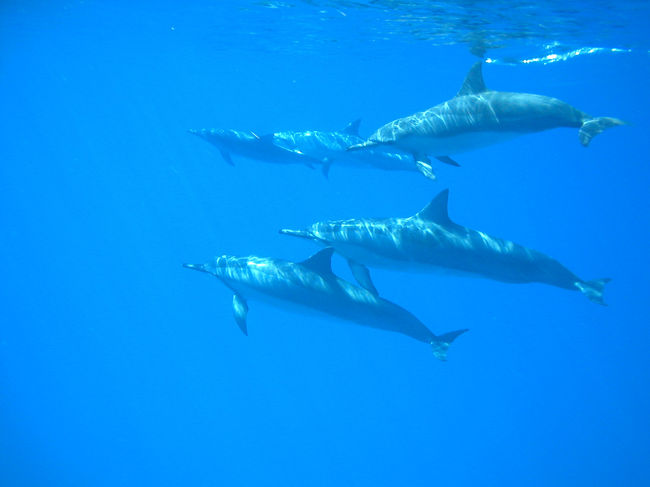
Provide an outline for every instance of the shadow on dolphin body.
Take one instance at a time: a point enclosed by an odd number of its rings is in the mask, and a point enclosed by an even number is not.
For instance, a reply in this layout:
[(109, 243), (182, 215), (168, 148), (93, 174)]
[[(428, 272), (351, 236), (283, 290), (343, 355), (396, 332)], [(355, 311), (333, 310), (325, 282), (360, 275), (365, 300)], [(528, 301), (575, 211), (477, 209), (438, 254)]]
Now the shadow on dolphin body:
[(437, 159), (447, 164), (458, 165), (450, 156), (490, 145), (522, 135), (560, 127), (579, 127), (579, 141), (585, 148), (594, 137), (608, 128), (625, 124), (621, 120), (609, 117), (593, 117), (558, 99), (541, 95), (522, 93), (492, 91), (487, 89), (482, 76), (482, 61), (473, 65), (457, 95), (453, 98), (429, 109), (393, 121), (379, 128), (365, 142), (347, 147), (352, 151), (381, 146), (389, 146), (412, 154), (418, 168), (425, 174), (432, 174), (431, 162), (427, 156), (432, 155)]
[(250, 256), (246, 257), (220, 256), (205, 264), (184, 264), (184, 267), (208, 273), (218, 278), (233, 291), (233, 311), (236, 322), (244, 334), (248, 334), (247, 325), (248, 299), (254, 299), (267, 301), (282, 307), (292, 306), (303, 312), (313, 312), (375, 328), (399, 333), (431, 345), (435, 356), (442, 361), (446, 360), (448, 347), (457, 337), (469, 330), (463, 329), (440, 335), (436, 335), (411, 313), (395, 304), (336, 276), (331, 269), (331, 260), (334, 248), (326, 248), (299, 263), (278, 259)]

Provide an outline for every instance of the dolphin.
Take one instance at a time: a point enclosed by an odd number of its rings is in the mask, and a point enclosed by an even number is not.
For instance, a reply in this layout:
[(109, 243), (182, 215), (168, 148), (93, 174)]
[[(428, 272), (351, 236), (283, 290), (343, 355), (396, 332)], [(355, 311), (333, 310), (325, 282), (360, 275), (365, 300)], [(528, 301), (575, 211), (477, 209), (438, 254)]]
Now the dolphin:
[(347, 259), (355, 279), (372, 294), (377, 294), (366, 266), (428, 272), (440, 270), (511, 283), (525, 283), (538, 282), (570, 290), (579, 290), (591, 301), (604, 305), (603, 296), (604, 285), (611, 279), (582, 280), (556, 260), (538, 251), (453, 223), (448, 215), (448, 189), (440, 193), (421, 211), (407, 218), (355, 219), (314, 223), (306, 230), (282, 229), (280, 233), (312, 240), (333, 248)]
[(190, 129), (189, 133), (196, 135), (217, 147), (227, 164), (234, 166), (231, 154), (234, 153), (244, 157), (260, 161), (282, 164), (303, 164), (313, 168), (321, 162), (296, 151), (289, 151), (274, 144), (272, 135), (260, 136), (251, 131), (242, 131), (231, 129)]
[(282, 306), (294, 305), (298, 310), (323, 314), (371, 327), (400, 333), (431, 345), (435, 357), (444, 361), (451, 341), (468, 330), (464, 329), (439, 335), (432, 332), (410, 312), (338, 277), (332, 272), (331, 260), (334, 249), (327, 248), (298, 263), (278, 259), (253, 256), (239, 257), (222, 255), (205, 264), (183, 264), (188, 268), (208, 273), (218, 278), (233, 291), (233, 309), (235, 320), (242, 332), (247, 335), (247, 325), (248, 299), (258, 299)]
[(561, 127), (579, 127), (579, 140), (584, 147), (588, 146), (592, 138), (608, 128), (625, 124), (619, 119), (608, 117), (592, 117), (558, 99), (535, 94), (502, 92), (487, 90), (482, 75), (482, 61), (473, 64), (462, 87), (455, 97), (431, 108), (391, 122), (381, 127), (364, 142), (350, 146), (347, 150), (356, 150), (384, 146), (389, 146), (412, 154), (419, 169), (429, 175), (432, 171), (428, 154), (441, 161), (453, 165), (459, 165), (449, 155), (476, 149), (525, 134)]
[[(382, 147), (356, 152), (349, 152), (345, 150), (350, 146), (363, 143), (364, 139), (360, 137), (358, 131), (361, 120), (355, 120), (339, 131), (291, 131), (277, 132), (273, 134), (273, 142), (278, 146), (290, 151), (305, 155), (321, 162), (324, 175), (327, 176), (332, 163), (355, 167), (380, 169), (384, 170), (413, 171), (419, 170), (409, 155), (397, 152), (391, 152)], [(427, 177), (435, 179), (434, 174), (421, 171)]]
[[(217, 146), (227, 164), (234, 165), (230, 153), (236, 153), (245, 157), (263, 161), (289, 164), (293, 163), (304, 164), (310, 167), (320, 166), (323, 173), (327, 178), (332, 163), (351, 166), (373, 168), (386, 170), (419, 171), (410, 156), (402, 153), (390, 152), (383, 148), (373, 149), (356, 153), (345, 151), (351, 145), (362, 143), (365, 140), (358, 135), (359, 119), (347, 125), (344, 129), (335, 132), (310, 130), (304, 131), (281, 131), (259, 136), (253, 132), (228, 129), (205, 129), (188, 131)], [(432, 174), (423, 173), (428, 177), (436, 178)]]

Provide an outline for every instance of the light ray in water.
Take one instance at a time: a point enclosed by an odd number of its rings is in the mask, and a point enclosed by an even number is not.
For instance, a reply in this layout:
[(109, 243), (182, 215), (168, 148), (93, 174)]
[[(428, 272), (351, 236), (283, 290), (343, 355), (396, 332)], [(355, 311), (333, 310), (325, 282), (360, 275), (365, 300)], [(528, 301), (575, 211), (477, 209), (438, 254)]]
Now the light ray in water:
[[(496, 64), (512, 65), (525, 64), (540, 63), (545, 65), (548, 64), (572, 59), (582, 55), (587, 55), (611, 53), (630, 53), (633, 49), (593, 47), (583, 47), (564, 53), (551, 53), (543, 56), (520, 59), (505, 58), (501, 59), (491, 58), (486, 58), (485, 63)], [(550, 45), (546, 48), (557, 47), (554, 45)]]

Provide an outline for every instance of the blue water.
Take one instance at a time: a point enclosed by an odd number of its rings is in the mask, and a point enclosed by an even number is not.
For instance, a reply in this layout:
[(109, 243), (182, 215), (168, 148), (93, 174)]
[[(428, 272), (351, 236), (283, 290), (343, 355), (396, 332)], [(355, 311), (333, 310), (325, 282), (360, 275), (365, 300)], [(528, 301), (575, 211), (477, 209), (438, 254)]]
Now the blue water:
[[(230, 486), (431, 485), (476, 486), (650, 486), (649, 246), (650, 224), (648, 3), (641, 2), (541, 2), (532, 6), (513, 2), (360, 2), (180, 2), (4, 1), (0, 7), (0, 265), (0, 486), (226, 485)], [(250, 302), (247, 338), (232, 320), (231, 292), (215, 279), (182, 268), (182, 262), (204, 262), (219, 254), (274, 256), (299, 261), (318, 249), (309, 243), (277, 234), (279, 228), (301, 228), (317, 220), (413, 214), (443, 188), (450, 187), (450, 215), (458, 223), (527, 245), (555, 257), (585, 279), (611, 277), (602, 308), (577, 293), (539, 284), (513, 285), (484, 280), (372, 270), (382, 295), (412, 311), (436, 333), (470, 327), (450, 348), (448, 363), (437, 362), (426, 345), (406, 337)], [(587, 150), (579, 145), (576, 129), (556, 129), (455, 156), (462, 168), (436, 164), (438, 183), (414, 173), (392, 173), (333, 166), (328, 181), (315, 169), (259, 163), (234, 156), (236, 167), (226, 165), (216, 149), (186, 132), (190, 128), (235, 128), (263, 133), (281, 130), (337, 130), (361, 116), (363, 136), (389, 121), (453, 97), (475, 57), (470, 50), (492, 60), (483, 67), (487, 87), (503, 91), (521, 91), (557, 97), (593, 115), (619, 117), (630, 124), (599, 135)], [(334, 271), (351, 280), (345, 261), (335, 256)]]

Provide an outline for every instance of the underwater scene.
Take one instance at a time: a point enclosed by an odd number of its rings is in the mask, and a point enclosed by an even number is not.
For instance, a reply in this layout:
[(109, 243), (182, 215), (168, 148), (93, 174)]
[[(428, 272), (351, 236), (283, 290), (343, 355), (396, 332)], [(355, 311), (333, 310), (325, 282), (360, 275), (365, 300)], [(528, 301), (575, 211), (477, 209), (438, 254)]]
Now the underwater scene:
[(0, 254), (2, 258), (0, 341), (0, 486), (76, 486), (650, 486), (650, 121), (650, 2), (577, 1), (271, 0), (204, 1), (6, 0), (0, 3)]

